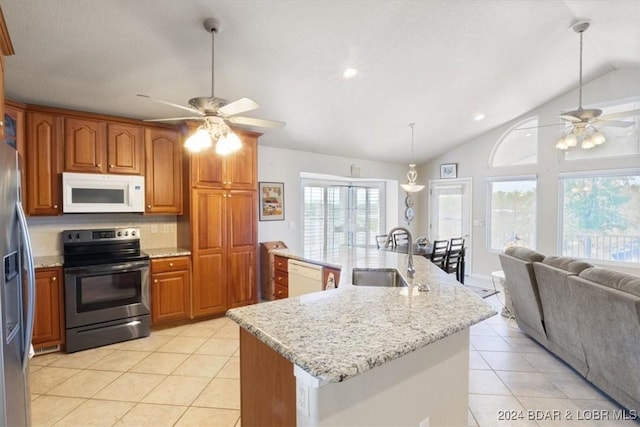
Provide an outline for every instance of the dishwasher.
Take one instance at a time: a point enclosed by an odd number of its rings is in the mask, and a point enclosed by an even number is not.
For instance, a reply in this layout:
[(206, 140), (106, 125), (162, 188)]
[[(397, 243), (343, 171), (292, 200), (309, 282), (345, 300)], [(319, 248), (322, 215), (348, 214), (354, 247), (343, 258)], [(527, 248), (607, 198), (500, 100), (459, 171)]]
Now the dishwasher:
[(298, 296), (310, 293), (322, 291), (322, 266), (292, 259), (288, 259), (288, 296), (291, 297)]

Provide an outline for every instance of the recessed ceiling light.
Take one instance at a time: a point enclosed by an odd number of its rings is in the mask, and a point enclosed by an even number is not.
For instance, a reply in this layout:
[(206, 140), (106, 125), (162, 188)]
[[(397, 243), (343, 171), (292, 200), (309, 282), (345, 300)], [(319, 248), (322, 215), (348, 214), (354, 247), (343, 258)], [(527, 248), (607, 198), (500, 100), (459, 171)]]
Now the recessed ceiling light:
[(348, 68), (343, 72), (343, 76), (345, 79), (349, 79), (354, 77), (358, 74), (358, 70), (353, 68)]
[(478, 113), (472, 118), (476, 121), (480, 121), (484, 119), (485, 118), (485, 114), (481, 113)]

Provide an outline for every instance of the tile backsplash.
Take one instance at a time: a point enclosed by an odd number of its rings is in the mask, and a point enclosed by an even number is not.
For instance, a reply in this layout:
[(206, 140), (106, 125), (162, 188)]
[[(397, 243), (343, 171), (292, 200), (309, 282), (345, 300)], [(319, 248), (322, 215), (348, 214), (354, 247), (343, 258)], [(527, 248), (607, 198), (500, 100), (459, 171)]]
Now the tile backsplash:
[(69, 214), (53, 217), (27, 217), (28, 228), (35, 256), (62, 255), (62, 231), (72, 229), (85, 229), (119, 227), (140, 227), (142, 249), (176, 247), (177, 243), (176, 225), (177, 217), (169, 215), (157, 216), (148, 216), (132, 214)]

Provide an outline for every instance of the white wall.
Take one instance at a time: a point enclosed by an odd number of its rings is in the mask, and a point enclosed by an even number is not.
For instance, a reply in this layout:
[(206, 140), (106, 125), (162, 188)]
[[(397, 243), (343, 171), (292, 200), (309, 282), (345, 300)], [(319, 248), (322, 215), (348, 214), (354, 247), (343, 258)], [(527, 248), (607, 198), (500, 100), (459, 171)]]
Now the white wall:
[[(386, 163), (324, 155), (307, 152), (258, 145), (258, 175), (259, 181), (275, 182), (284, 182), (285, 194), (285, 221), (260, 221), (258, 231), (258, 242), (278, 240), (283, 240), (293, 252), (302, 253), (302, 227), (303, 223), (300, 176), (302, 172), (340, 176), (351, 180), (351, 165), (359, 165), (361, 178), (371, 178), (396, 181), (392, 185), (391, 191), (386, 192), (391, 195), (389, 202), (391, 206), (387, 209), (387, 230), (398, 224), (407, 226), (404, 216), (404, 192), (399, 189), (399, 184), (405, 180), (409, 164)], [(416, 217), (425, 214), (417, 203), (416, 212)], [(394, 198), (394, 187), (398, 192)], [(414, 228), (415, 220), (409, 228)]]
[[(422, 165), (418, 169), (421, 180), (439, 179), (439, 166), (443, 163), (458, 163), (458, 177), (473, 177), (473, 185), (472, 218), (478, 220), (487, 221), (487, 177), (519, 175), (534, 173), (538, 174), (537, 227), (537, 250), (547, 255), (558, 255), (558, 176), (560, 172), (639, 167), (640, 157), (623, 157), (604, 160), (574, 161), (562, 161), (555, 144), (558, 136), (558, 127), (544, 127), (539, 129), (538, 164), (533, 166), (505, 167), (497, 169), (489, 169), (489, 158), (494, 145), (503, 134), (513, 126), (525, 118), (538, 115), (540, 124), (558, 123), (557, 115), (562, 111), (574, 110), (578, 102), (578, 91), (575, 90), (523, 115)], [(587, 105), (640, 96), (640, 68), (626, 68), (610, 72), (586, 84), (583, 89), (583, 99)], [(492, 271), (501, 269), (497, 254), (487, 251), (486, 225), (473, 227), (473, 275), (488, 275)], [(424, 191), (419, 197), (423, 212), (428, 212), (428, 194)], [(418, 230), (428, 230), (427, 215), (419, 215)], [(640, 266), (638, 269), (615, 266), (615, 269), (640, 274)], [(505, 94), (505, 96), (518, 96), (518, 94)]]

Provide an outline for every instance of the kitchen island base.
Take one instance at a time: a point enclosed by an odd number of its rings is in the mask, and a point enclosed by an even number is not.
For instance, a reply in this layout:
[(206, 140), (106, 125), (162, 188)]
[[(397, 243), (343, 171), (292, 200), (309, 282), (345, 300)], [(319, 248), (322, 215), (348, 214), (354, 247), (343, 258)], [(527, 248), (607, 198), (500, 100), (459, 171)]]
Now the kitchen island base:
[(292, 425), (295, 418), (297, 426), (332, 426), (336, 425), (365, 426), (418, 426), (427, 419), (429, 427), (466, 425), (468, 400), (469, 332), (467, 328), (342, 382), (323, 383), (286, 359), (242, 328), (240, 333), (241, 383), (241, 417), (243, 425)]

